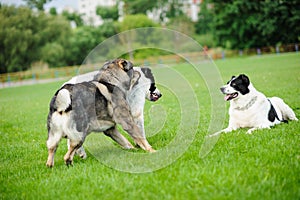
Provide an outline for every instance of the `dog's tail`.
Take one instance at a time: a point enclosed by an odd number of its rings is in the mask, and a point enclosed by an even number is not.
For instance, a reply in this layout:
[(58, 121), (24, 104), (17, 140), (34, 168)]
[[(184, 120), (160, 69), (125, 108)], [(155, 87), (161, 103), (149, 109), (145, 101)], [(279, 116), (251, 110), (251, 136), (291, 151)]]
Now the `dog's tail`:
[(271, 98), (270, 99), (270, 100), (272, 103), (274, 105), (279, 109), (282, 115), (284, 121), (285, 120), (296, 120), (296, 121), (298, 120), (296, 116), (295, 115), (294, 111), (280, 98), (278, 97), (273, 97)]
[(56, 110), (59, 112), (63, 112), (67, 111), (70, 107), (71, 105), (71, 101), (70, 92), (66, 89), (61, 89), (58, 93), (56, 97), (55, 104)]

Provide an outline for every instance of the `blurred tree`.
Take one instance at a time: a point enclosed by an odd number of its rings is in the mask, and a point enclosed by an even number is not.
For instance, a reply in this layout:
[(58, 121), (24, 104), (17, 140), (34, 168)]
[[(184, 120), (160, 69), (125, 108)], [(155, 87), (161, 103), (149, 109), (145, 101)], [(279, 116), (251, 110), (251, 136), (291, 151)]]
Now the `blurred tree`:
[[(67, 64), (67, 60), (64, 58), (67, 56), (69, 49), (69, 40), (68, 38), (72, 36), (72, 31), (69, 22), (61, 16), (52, 16), (41, 14), (39, 19), (40, 27), (39, 33), (40, 41), (38, 48), (36, 50), (38, 51), (37, 55), (39, 56), (38, 59), (48, 63), (50, 67), (63, 66)], [(49, 50), (52, 46), (52, 51), (47, 55), (45, 50)], [(52, 55), (53, 57), (49, 59), (48, 55)]]
[(133, 14), (131, 15), (138, 14), (145, 14), (148, 10), (150, 11), (154, 8), (156, 8), (162, 4), (163, 4), (168, 1), (166, 0), (149, 1), (141, 0), (123, 0), (125, 4), (125, 12), (128, 14)]
[(48, 3), (49, 2), (53, 0), (22, 0), (25, 1), (30, 8), (35, 8), (41, 11), (45, 10), (44, 9), (44, 4)]
[(10, 72), (24, 70), (28, 69), (32, 62), (40, 60), (46, 56), (41, 55), (46, 51), (40, 51), (44, 46), (53, 43), (57, 43), (64, 47), (68, 45), (68, 40), (66, 40), (71, 34), (71, 29), (69, 23), (61, 17), (48, 15), (42, 12), (34, 12), (28, 8), (24, 7), (2, 6), (0, 9), (0, 52), (1, 50), (0, 59), (0, 73)]
[(275, 45), (279, 43), (290, 43), (299, 42), (300, 25), (300, 3), (296, 0), (280, 0), (268, 1), (270, 0), (254, 1), (232, 0), (226, 2), (218, 0), (210, 0), (213, 4), (214, 21), (213, 24), (214, 35), (218, 44), (228, 48), (238, 49), (260, 47), (270, 45)]
[(96, 11), (97, 15), (98, 15), (104, 20), (111, 20), (115, 21), (118, 20), (119, 16), (118, 10), (117, 6), (107, 7), (102, 6), (98, 6), (96, 9)]
[(0, 71), (1, 73), (26, 69), (30, 63), (31, 60), (36, 56), (27, 50), (31, 47), (35, 48), (38, 43), (38, 36), (34, 34), (35, 25), (36, 21), (34, 16), (29, 8), (22, 7), (18, 8), (14, 7), (2, 6), (0, 10), (0, 47), (1, 51), (0, 58)]
[(55, 7), (54, 7), (50, 8), (49, 14), (50, 13), (52, 15), (56, 16), (57, 15), (57, 11)]
[(195, 33), (195, 26), (193, 22), (186, 16), (184, 15), (182, 15), (175, 18), (172, 18), (166, 26), (172, 29), (176, 30), (180, 32), (191, 36), (192, 35)]
[(83, 21), (81, 15), (82, 17), (82, 14), (74, 13), (76, 12), (71, 13), (65, 10), (62, 13), (62, 14), (65, 18), (71, 22), (74, 21), (77, 27), (82, 26), (84, 25)]
[(42, 60), (47, 63), (52, 67), (59, 67), (64, 66), (66, 65), (65, 56), (65, 52), (64, 47), (60, 44), (56, 42), (51, 42), (53, 43), (48, 43), (44, 45), (41, 49), (40, 57), (41, 59)]
[[(154, 27), (158, 25), (151, 20), (145, 15), (141, 14), (137, 14), (135, 15), (126, 15), (123, 21), (118, 24), (119, 31), (124, 31), (133, 29), (137, 28), (148, 27)], [(120, 40), (122, 43), (127, 45), (130, 59), (133, 60), (133, 54), (131, 41), (133, 40), (136, 41), (140, 41), (141, 45), (142, 44), (147, 40), (151, 39), (147, 33), (136, 35), (135, 32), (133, 32), (129, 35), (122, 35), (120, 36)], [(131, 39), (127, 38), (127, 36), (131, 37)]]
[(124, 19), (120, 24), (119, 29), (120, 27), (120, 31), (130, 30), (131, 29), (143, 27), (153, 27), (158, 25), (155, 23), (145, 15), (143, 14), (137, 14), (135, 15), (126, 15)]
[(101, 30), (100, 32), (101, 27), (97, 28), (97, 27), (86, 26), (82, 26), (75, 29), (74, 29), (73, 33), (69, 38), (70, 46), (68, 49), (68, 54), (66, 58), (67, 60), (67, 64), (70, 65), (78, 65), (82, 64), (82, 63), (88, 54), (101, 42), (105, 39), (102, 35)]
[(157, 9), (161, 10), (160, 17), (160, 21), (165, 21), (165, 18), (173, 19), (184, 15), (182, 8), (183, 4), (181, 0), (159, 0), (155, 1), (135, 0), (124, 0), (125, 6), (124, 5), (125, 13), (133, 15), (138, 14), (145, 14), (149, 11), (154, 11), (152, 10)]
[(118, 30), (117, 23), (113, 22), (111, 22), (107, 21), (109, 22), (104, 22), (100, 27), (99, 25), (98, 31), (99, 29), (99, 34), (105, 38), (108, 38), (116, 34), (117, 34), (117, 28)]
[(212, 32), (212, 29), (213, 15), (210, 8), (209, 7), (210, 5), (208, 1), (202, 1), (202, 3), (200, 5), (200, 11), (198, 14), (198, 20), (195, 24), (195, 32), (198, 34), (207, 34)]
[(167, 1), (168, 6), (167, 6), (168, 8), (166, 12), (166, 17), (173, 19), (181, 16), (184, 16), (184, 14), (182, 10), (182, 7), (183, 5), (180, 0), (170, 0), (172, 1)]

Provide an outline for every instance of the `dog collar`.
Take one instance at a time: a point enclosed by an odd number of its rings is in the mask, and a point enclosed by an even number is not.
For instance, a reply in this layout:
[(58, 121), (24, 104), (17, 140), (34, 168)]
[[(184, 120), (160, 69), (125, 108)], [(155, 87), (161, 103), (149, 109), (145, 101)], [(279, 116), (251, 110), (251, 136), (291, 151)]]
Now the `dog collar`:
[(256, 102), (257, 98), (257, 96), (253, 97), (244, 107), (237, 107), (234, 109), (241, 111), (247, 110), (248, 109)]

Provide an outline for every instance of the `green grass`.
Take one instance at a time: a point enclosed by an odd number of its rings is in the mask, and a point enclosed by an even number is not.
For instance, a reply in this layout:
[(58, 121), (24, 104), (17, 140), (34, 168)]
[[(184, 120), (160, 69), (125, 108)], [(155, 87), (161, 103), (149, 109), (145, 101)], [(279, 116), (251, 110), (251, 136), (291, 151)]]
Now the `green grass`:
[[(0, 199), (152, 199), (300, 199), (300, 122), (278, 125), (269, 130), (262, 130), (256, 131), (251, 135), (246, 135), (246, 128), (227, 134), (221, 135), (213, 149), (203, 160), (198, 156), (210, 122), (210, 97), (203, 80), (186, 64), (172, 68), (178, 71), (189, 81), (199, 102), (199, 126), (196, 131), (195, 137), (182, 156), (171, 164), (154, 172), (137, 174), (119, 171), (104, 165), (88, 152), (88, 158), (84, 161), (75, 156), (74, 167), (66, 167), (63, 162), (63, 156), (66, 151), (66, 140), (62, 140), (56, 154), (54, 168), (48, 169), (45, 165), (47, 154), (45, 142), (47, 138), (46, 121), (49, 102), (52, 96), (62, 83), (52, 83), (3, 89), (0, 90), (0, 195)], [(300, 54), (289, 54), (258, 56), (220, 60), (216, 62), (225, 83), (233, 75), (244, 73), (248, 75), (256, 88), (268, 96), (278, 96), (284, 99), (293, 109), (300, 118)], [(161, 149), (170, 143), (175, 136), (181, 119), (179, 107), (179, 95), (171, 92), (168, 87), (160, 85), (164, 97), (156, 103), (146, 103), (146, 120), (147, 130), (151, 129), (148, 111), (152, 105), (160, 105), (166, 114), (165, 124), (161, 131), (149, 138), (149, 142), (157, 149)], [(105, 139), (96, 134), (87, 137)], [(164, 77), (156, 73), (155, 77)], [(115, 152), (105, 151), (109, 155)], [(181, 90), (183, 96), (187, 91)], [(225, 120), (224, 128), (228, 124)]]

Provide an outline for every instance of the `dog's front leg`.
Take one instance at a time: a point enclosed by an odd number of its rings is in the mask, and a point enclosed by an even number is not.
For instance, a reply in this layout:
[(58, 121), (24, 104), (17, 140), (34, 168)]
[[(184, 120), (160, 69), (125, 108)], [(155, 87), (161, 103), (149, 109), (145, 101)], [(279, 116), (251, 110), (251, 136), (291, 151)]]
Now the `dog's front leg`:
[(232, 127), (228, 127), (224, 129), (215, 133), (208, 135), (208, 137), (214, 137), (219, 135), (223, 133), (228, 133), (234, 130), (236, 130), (236, 129)]
[(126, 99), (125, 99), (123, 94), (118, 95), (118, 91), (116, 88), (114, 92), (115, 94), (115, 98), (112, 98), (112, 102), (113, 112), (114, 113), (113, 118), (116, 123), (121, 125), (123, 129), (124, 130), (134, 139), (135, 143), (143, 149), (150, 152), (155, 152), (155, 151), (145, 138), (140, 130), (136, 124), (134, 120), (128, 104)]
[(127, 149), (134, 149), (134, 148), (130, 142), (118, 131), (116, 127), (114, 127), (112, 128), (105, 131), (104, 130), (104, 134), (110, 137), (124, 148)]
[(141, 134), (142, 137), (146, 138), (144, 127), (144, 120), (142, 115), (139, 116), (135, 118), (134, 119), (134, 120), (136, 124), (140, 130)]
[(269, 129), (270, 129), (270, 126), (261, 126), (259, 127), (254, 127), (250, 129), (245, 133), (248, 134), (252, 134), (253, 131), (266, 128)]
[(129, 134), (133, 139), (136, 144), (143, 149), (150, 152), (155, 152), (155, 151), (152, 147), (148, 142), (145, 137), (143, 137), (141, 132), (137, 125), (135, 123), (131, 116), (127, 116), (127, 118), (125, 121), (124, 119), (119, 121), (119, 123), (125, 131), (129, 133)]
[(143, 149), (150, 152), (155, 152), (155, 151), (152, 147), (148, 142), (145, 137), (143, 137), (141, 136), (141, 132), (140, 130), (134, 122), (133, 119), (131, 120), (124, 121), (120, 123), (122, 127), (125, 131), (129, 133), (129, 134), (133, 139), (136, 144)]
[(237, 130), (237, 128), (232, 127), (228, 127), (222, 130), (223, 133), (227, 133), (231, 132), (235, 130)]

